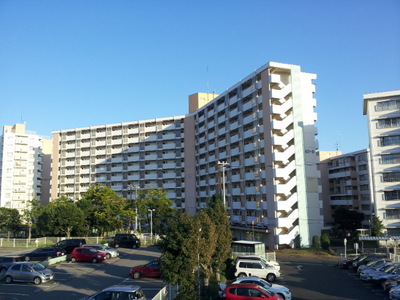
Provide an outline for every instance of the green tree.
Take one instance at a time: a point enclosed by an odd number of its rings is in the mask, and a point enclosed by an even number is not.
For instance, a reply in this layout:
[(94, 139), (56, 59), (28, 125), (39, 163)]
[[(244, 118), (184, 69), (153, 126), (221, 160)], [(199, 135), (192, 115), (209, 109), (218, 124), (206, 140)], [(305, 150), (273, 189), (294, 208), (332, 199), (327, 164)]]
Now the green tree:
[(210, 200), (207, 207), (204, 211), (210, 218), (215, 225), (216, 229), (217, 235), (216, 245), (212, 261), (212, 268), (216, 273), (216, 277), (219, 281), (220, 275), (225, 269), (226, 265), (226, 261), (230, 258), (232, 254), (232, 250), (231, 246), (233, 235), (231, 229), (229, 220), (229, 216), (223, 202), (220, 198), (218, 194), (215, 194)]
[(74, 201), (66, 197), (62, 197), (53, 202), (48, 205), (54, 206), (53, 214), (53, 225), (54, 233), (64, 235), (68, 238), (70, 237), (73, 230), (78, 231), (83, 227), (84, 221), (84, 214), (82, 210), (74, 203)]
[(41, 204), (39, 200), (33, 199), (27, 203), (26, 209), (23, 210), (22, 217), (22, 223), (27, 226), (28, 230), (28, 239), (30, 242), (30, 240), (32, 236), (32, 229), (35, 224), (37, 218), (39, 214), (40, 206)]
[(169, 219), (168, 225), (159, 245), (162, 252), (160, 259), (163, 278), (166, 282), (174, 285), (179, 284), (180, 288), (176, 299), (186, 300), (187, 299), (198, 299), (196, 289), (196, 276), (195, 272), (198, 264), (198, 255), (201, 248), (200, 243), (200, 239), (199, 224), (195, 224), (191, 216), (190, 217), (186, 212), (175, 215)]
[(38, 214), (36, 222), (37, 230), (39, 234), (44, 235), (54, 235), (54, 224), (55, 216), (54, 205), (49, 204), (42, 206), (41, 205), (38, 209)]
[(164, 233), (168, 218), (173, 215), (174, 211), (171, 207), (173, 202), (167, 197), (167, 193), (164, 189), (160, 188), (148, 188), (146, 189), (142, 189), (139, 191), (138, 198), (136, 203), (138, 210), (141, 215), (146, 215), (148, 223), (150, 223), (150, 210), (152, 210), (153, 228), (153, 232)]
[(101, 186), (98, 184), (90, 187), (82, 196), (83, 201), (88, 201), (92, 203), (92, 207), (88, 206), (90, 213), (86, 220), (93, 229), (97, 230), (100, 236), (103, 236), (105, 232), (112, 231), (120, 231), (129, 224), (135, 214), (129, 207), (129, 204), (126, 198), (118, 196), (117, 193), (108, 187)]
[(374, 215), (372, 219), (371, 230), (371, 235), (374, 236), (383, 236), (384, 234), (383, 232), (384, 226), (382, 222), (378, 217)]
[(13, 232), (18, 229), (21, 224), (21, 221), (19, 213), (17, 209), (8, 208), (4, 207), (0, 207), (0, 230), (8, 232), (7, 233), (9, 238), (12, 231)]
[(354, 231), (362, 226), (362, 222), (364, 219), (364, 214), (360, 212), (354, 210), (350, 210), (344, 207), (338, 207), (335, 211), (333, 217), (334, 215), (335, 224), (338, 228), (338, 229), (350, 231)]

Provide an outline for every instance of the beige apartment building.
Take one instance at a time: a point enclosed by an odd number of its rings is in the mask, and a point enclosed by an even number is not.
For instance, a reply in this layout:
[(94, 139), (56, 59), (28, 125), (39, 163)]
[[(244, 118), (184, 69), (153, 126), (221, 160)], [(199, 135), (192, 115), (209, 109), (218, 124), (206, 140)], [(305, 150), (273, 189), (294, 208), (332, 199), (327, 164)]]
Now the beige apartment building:
[(334, 220), (333, 215), (336, 208), (343, 207), (363, 213), (365, 217), (363, 227), (368, 227), (373, 211), (373, 207), (371, 204), (371, 192), (373, 187), (370, 184), (371, 173), (370, 154), (368, 149), (344, 154), (339, 151), (323, 151), (319, 152), (320, 160), (319, 167), (321, 174), (321, 180), (324, 216), (325, 228), (329, 229), (334, 226)]
[(372, 173), (371, 182), (373, 189), (371, 196), (371, 201), (374, 206), (374, 212), (384, 224), (388, 235), (396, 236), (400, 235), (400, 90), (366, 94), (364, 96), (363, 114), (367, 115), (368, 121), (369, 143), (371, 159), (371, 165)]

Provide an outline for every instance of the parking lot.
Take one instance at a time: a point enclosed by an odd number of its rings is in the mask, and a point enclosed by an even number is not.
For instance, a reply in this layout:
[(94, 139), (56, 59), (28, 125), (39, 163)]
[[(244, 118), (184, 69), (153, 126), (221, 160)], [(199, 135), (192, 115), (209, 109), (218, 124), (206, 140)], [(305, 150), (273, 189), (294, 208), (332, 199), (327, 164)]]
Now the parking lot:
[[(40, 300), (69, 299), (79, 299), (92, 294), (109, 286), (117, 284), (131, 284), (140, 285), (145, 292), (148, 299), (151, 299), (165, 286), (161, 279), (147, 278), (136, 280), (131, 279), (128, 275), (131, 267), (149, 262), (159, 256), (158, 251), (152, 247), (147, 248), (131, 249), (120, 248), (120, 257), (107, 260), (105, 262), (96, 264), (83, 262), (73, 263), (66, 261), (48, 267), (55, 273), (55, 279), (56, 280), (38, 285), (22, 283), (5, 284), (3, 279), (0, 283), (0, 300), (19, 300), (36, 299)], [(0, 255), (11, 254), (11, 251), (0, 250)]]

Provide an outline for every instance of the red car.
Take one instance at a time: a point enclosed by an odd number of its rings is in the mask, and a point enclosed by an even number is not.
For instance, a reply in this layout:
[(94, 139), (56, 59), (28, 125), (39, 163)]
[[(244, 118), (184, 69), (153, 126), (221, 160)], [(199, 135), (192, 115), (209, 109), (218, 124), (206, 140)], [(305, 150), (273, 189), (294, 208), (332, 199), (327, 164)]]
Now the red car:
[(75, 247), (70, 255), (70, 258), (72, 262), (82, 261), (86, 262), (90, 262), (94, 263), (101, 262), (107, 259), (107, 258), (105, 253), (100, 252), (93, 248), (81, 247)]
[(243, 283), (239, 284), (233, 284), (227, 285), (223, 294), (223, 300), (258, 300), (262, 299), (277, 300), (283, 300), (280, 296), (256, 284)]
[(160, 265), (160, 261), (158, 259), (147, 264), (134, 267), (130, 270), (129, 276), (135, 279), (138, 279), (142, 277), (161, 277)]

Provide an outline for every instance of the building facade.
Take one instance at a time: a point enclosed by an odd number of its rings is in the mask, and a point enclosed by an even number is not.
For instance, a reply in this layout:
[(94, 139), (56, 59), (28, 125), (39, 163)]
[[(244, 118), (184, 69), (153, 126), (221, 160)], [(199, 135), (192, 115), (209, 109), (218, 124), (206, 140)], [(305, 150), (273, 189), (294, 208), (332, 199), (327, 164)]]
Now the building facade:
[(167, 197), (172, 200), (176, 208), (185, 208), (184, 165), (184, 136), (183, 132), (184, 116), (175, 116), (177, 117), (155, 119), (63, 130), (53, 132), (54, 145), (52, 171), (51, 198), (56, 199), (63, 195), (75, 200), (80, 199), (82, 193), (86, 192), (89, 187), (97, 183), (109, 187), (120, 195), (131, 199), (136, 196), (132, 195), (139, 189), (162, 187), (167, 191)]
[(25, 124), (16, 124), (13, 126), (4, 126), (2, 136), (0, 140), (0, 207), (4, 207), (17, 209), (20, 213), (30, 206), (28, 202), (34, 199), (47, 203), (49, 202), (49, 184), (51, 156), (51, 140), (40, 136), (33, 132), (26, 131)]
[(371, 200), (374, 205), (375, 213), (383, 223), (387, 231), (387, 235), (400, 236), (400, 90), (377, 93), (365, 94), (363, 98), (363, 112), (368, 119), (369, 144), (371, 156), (371, 164), (372, 172), (371, 183), (373, 186), (373, 192), (371, 196)]
[(189, 96), (189, 114), (183, 116), (55, 131), (52, 172), (52, 200), (63, 195), (77, 200), (91, 185), (98, 183), (108, 186), (122, 196), (129, 197), (132, 188), (161, 187), (167, 191), (167, 196), (174, 202), (174, 207), (184, 209), (192, 215), (206, 206), (209, 199), (216, 193), (222, 194), (236, 235), (240, 238), (249, 230), (257, 233), (270, 250), (285, 246), (310, 246), (314, 235), (320, 235), (322, 224), (322, 203), (319, 198), (319, 190), (317, 164), (316, 119), (313, 81), (317, 75), (302, 72), (298, 66), (269, 62), (221, 94), (198, 93)]
[(315, 137), (317, 133), (315, 125), (316, 117), (314, 110), (317, 101), (312, 97), (315, 90), (313, 82), (317, 75), (300, 72), (300, 66), (289, 65), (271, 62), (263, 66), (217, 97), (209, 96), (210, 101), (202, 106), (197, 103), (204, 103), (204, 97), (193, 95), (189, 98), (193, 109), (185, 119), (185, 165), (186, 209), (192, 214), (206, 205), (209, 198), (216, 193), (222, 194), (237, 238), (242, 238), (247, 232), (256, 231), (261, 234), (269, 249), (275, 249), (281, 246), (311, 246), (313, 235), (319, 235), (323, 224), (322, 213), (322, 202), (319, 198), (319, 189), (316, 151), (318, 146)]
[(371, 192), (373, 187), (370, 184), (371, 173), (370, 154), (369, 150), (362, 150), (344, 154), (338, 151), (323, 151), (319, 152), (320, 160), (321, 181), (323, 202), (325, 227), (331, 229), (334, 225), (334, 219), (333, 215), (336, 208), (343, 207), (363, 213), (365, 217), (363, 227), (367, 227), (372, 216), (373, 208), (371, 201)]

